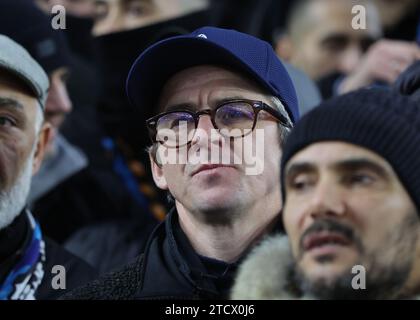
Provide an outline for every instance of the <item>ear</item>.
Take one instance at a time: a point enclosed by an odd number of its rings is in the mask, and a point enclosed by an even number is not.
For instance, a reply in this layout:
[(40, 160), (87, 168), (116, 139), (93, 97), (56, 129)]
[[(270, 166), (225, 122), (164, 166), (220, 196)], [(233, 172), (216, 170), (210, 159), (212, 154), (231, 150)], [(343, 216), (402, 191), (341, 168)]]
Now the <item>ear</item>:
[(293, 46), (292, 42), (290, 38), (287, 34), (282, 34), (284, 35), (279, 36), (275, 44), (275, 50), (277, 55), (282, 59), (288, 62), (291, 60), (293, 52)]
[(40, 131), (38, 135), (38, 140), (34, 156), (33, 167), (33, 175), (37, 173), (42, 163), (43, 159), (44, 158), (47, 145), (51, 142), (52, 138), (52, 129), (50, 124), (46, 122), (44, 122)]
[(155, 183), (160, 189), (164, 190), (168, 190), (168, 187), (166, 179), (163, 173), (163, 171), (162, 167), (157, 164), (153, 158), (153, 157), (149, 151), (149, 157), (151, 165), (152, 175)]

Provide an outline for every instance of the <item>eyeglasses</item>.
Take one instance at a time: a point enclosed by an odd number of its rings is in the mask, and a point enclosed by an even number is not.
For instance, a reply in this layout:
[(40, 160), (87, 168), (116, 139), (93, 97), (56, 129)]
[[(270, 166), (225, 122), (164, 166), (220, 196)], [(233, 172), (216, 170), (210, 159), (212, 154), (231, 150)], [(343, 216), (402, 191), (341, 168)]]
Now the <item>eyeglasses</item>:
[(157, 142), (168, 147), (177, 148), (191, 143), (198, 125), (200, 115), (209, 115), (214, 128), (218, 130), (221, 135), (230, 138), (239, 138), (245, 136), (254, 130), (258, 117), (259, 111), (266, 111), (286, 127), (291, 127), (286, 117), (277, 110), (273, 108), (261, 101), (243, 100), (232, 100), (224, 102), (213, 109), (202, 110), (197, 112), (193, 112), (188, 110), (178, 110), (165, 112), (157, 115), (147, 120), (146, 124), (148, 128), (151, 139), (155, 144)]

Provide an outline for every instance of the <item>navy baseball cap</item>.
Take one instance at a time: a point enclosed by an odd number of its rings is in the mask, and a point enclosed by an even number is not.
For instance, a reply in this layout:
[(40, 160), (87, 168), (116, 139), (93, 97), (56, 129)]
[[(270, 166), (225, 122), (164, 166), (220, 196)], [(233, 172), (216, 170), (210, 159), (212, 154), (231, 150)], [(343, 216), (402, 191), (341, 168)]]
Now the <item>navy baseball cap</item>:
[(299, 114), (296, 93), (292, 82), (285, 68), (275, 53), (270, 44), (255, 37), (232, 30), (210, 27), (203, 27), (189, 34), (167, 38), (154, 44), (144, 51), (135, 61), (128, 75), (126, 86), (128, 98), (131, 104), (140, 109), (146, 118), (153, 116), (160, 92), (167, 80), (176, 73), (190, 67), (207, 64), (226, 66), (234, 70), (238, 70), (248, 75), (282, 102), (293, 123), (298, 120)]

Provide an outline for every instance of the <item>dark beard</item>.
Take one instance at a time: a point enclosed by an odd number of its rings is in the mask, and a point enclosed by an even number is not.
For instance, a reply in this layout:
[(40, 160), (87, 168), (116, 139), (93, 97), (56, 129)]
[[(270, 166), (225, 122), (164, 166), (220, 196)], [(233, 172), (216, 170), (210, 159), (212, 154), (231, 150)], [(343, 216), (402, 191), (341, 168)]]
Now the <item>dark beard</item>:
[[(320, 221), (316, 226), (315, 224), (309, 229), (318, 230), (325, 228), (329, 230), (343, 233), (355, 243), (361, 257), (360, 261), (354, 265), (362, 265), (366, 268), (365, 276), (366, 284), (365, 289), (353, 289), (352, 284), (353, 278), (359, 275), (352, 273), (352, 266), (334, 279), (328, 281), (322, 278), (315, 281), (310, 281), (305, 275), (296, 262), (293, 268), (293, 277), (296, 284), (303, 294), (319, 299), (325, 299), (329, 300), (334, 299), (342, 300), (347, 299), (356, 300), (379, 299), (392, 299), (397, 297), (407, 280), (413, 265), (415, 252), (417, 243), (419, 223), (417, 213), (412, 213), (406, 218), (402, 222), (399, 230), (392, 230), (386, 238), (385, 242), (381, 248), (375, 252), (371, 253), (365, 252), (362, 242), (353, 231), (345, 230), (350, 227), (342, 225), (340, 227), (336, 221), (328, 220)], [(391, 263), (385, 263), (381, 257), (389, 256), (389, 250), (394, 250), (394, 255)], [(332, 261), (317, 261), (320, 263), (329, 263)]]
[(365, 289), (353, 289), (352, 284), (353, 279), (358, 274), (352, 274), (350, 269), (341, 276), (329, 283), (324, 278), (314, 282), (310, 282), (299, 268), (296, 268), (296, 272), (294, 276), (296, 282), (302, 293), (318, 299), (327, 300), (359, 300), (382, 299), (393, 299), (407, 279), (411, 265), (404, 265), (392, 266), (379, 271), (375, 272), (376, 276), (369, 276), (369, 270), (366, 271), (366, 285)]

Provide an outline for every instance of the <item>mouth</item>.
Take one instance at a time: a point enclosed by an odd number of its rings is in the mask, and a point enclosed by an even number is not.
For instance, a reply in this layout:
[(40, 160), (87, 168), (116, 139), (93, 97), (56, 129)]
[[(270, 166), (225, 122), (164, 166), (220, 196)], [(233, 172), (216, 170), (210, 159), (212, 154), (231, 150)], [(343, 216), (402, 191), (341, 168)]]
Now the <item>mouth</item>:
[(234, 166), (221, 164), (207, 164), (199, 166), (197, 169), (196, 169), (192, 171), (191, 176), (197, 175), (197, 174), (202, 172), (209, 171), (222, 168), (234, 168)]
[(353, 243), (349, 238), (344, 235), (340, 233), (325, 231), (319, 232), (307, 235), (303, 242), (303, 248), (305, 252), (313, 251), (319, 249), (334, 248), (345, 247), (349, 246)]

